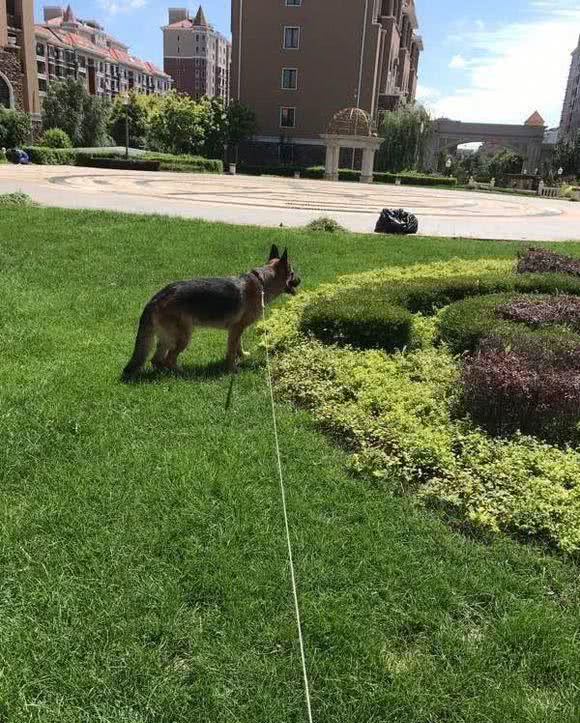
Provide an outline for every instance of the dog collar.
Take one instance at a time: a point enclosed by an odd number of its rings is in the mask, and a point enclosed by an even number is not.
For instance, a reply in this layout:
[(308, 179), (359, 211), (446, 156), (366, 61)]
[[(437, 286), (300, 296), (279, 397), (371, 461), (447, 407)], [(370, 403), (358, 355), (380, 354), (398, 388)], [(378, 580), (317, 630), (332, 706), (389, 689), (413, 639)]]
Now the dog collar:
[(261, 290), (263, 290), (264, 286), (264, 282), (258, 271), (256, 269), (252, 269), (250, 273), (258, 282)]

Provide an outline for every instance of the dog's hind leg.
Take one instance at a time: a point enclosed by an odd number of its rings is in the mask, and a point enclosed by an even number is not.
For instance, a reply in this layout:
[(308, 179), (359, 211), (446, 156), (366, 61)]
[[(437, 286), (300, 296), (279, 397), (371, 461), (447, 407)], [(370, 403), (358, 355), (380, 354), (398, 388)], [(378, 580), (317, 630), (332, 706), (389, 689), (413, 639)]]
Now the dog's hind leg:
[(177, 361), (180, 354), (188, 348), (191, 339), (193, 328), (192, 323), (182, 320), (175, 325), (175, 334), (172, 345), (166, 354), (164, 367), (173, 370), (177, 370)]
[(152, 359), (152, 365), (157, 369), (162, 369), (165, 367), (166, 359), (170, 346), (170, 345), (166, 339), (159, 338), (156, 350), (154, 355)]

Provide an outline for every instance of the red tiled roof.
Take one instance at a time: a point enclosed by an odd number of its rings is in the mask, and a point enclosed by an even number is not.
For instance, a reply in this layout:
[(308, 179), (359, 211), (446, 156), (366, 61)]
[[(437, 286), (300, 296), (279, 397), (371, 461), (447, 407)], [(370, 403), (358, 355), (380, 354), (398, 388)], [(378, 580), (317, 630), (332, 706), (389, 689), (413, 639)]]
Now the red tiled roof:
[(100, 57), (114, 63), (121, 63), (148, 73), (163, 77), (171, 77), (153, 64), (133, 56), (119, 48), (114, 48), (102, 47), (94, 43), (82, 35), (61, 29), (49, 28), (44, 25), (36, 25), (35, 30), (36, 34), (41, 35), (50, 43), (62, 47), (69, 47), (84, 50)]
[(167, 28), (174, 29), (181, 29), (190, 28), (194, 25), (193, 24), (192, 20), (189, 18), (174, 23), (167, 26)]
[(525, 125), (529, 126), (538, 127), (542, 127), (546, 125), (544, 120), (537, 110), (525, 121)]

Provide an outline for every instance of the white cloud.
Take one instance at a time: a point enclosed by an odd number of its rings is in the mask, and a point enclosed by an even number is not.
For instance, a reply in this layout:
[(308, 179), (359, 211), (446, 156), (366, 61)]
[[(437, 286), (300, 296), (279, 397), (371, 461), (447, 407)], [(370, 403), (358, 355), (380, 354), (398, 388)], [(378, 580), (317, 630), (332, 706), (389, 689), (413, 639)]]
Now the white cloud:
[(146, 6), (147, 4), (147, 0), (98, 0), (99, 4), (108, 14), (113, 15), (124, 13), (128, 13)]
[(452, 61), (452, 67), (465, 67), (467, 83), (450, 94), (438, 98), (430, 104), (435, 115), (467, 121), (522, 123), (536, 108), (549, 125), (558, 125), (570, 64), (570, 54), (577, 44), (580, 27), (580, 9), (577, 0), (531, 0), (529, 19), (501, 26), (495, 29), (484, 29), (462, 33), (461, 38), (451, 37), (452, 42), (460, 41), (463, 52), (469, 52), (469, 61), (457, 54)]
[(462, 69), (467, 66), (467, 62), (463, 56), (459, 54), (455, 54), (452, 58), (449, 64), (449, 68), (454, 69)]
[(418, 84), (416, 96), (418, 100), (427, 100), (436, 98), (441, 96), (441, 92), (434, 88)]

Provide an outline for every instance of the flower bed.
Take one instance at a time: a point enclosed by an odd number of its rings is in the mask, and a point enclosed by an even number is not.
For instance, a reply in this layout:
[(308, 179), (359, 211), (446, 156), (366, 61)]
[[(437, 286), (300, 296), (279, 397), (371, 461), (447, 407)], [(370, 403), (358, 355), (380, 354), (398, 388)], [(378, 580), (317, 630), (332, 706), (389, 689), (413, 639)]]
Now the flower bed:
[[(492, 435), (475, 424), (463, 410), (462, 359), (436, 341), (440, 336), (440, 306), (455, 301), (446, 295), (449, 289), (479, 287), (482, 294), (497, 292), (497, 280), (504, 278), (510, 294), (515, 283), (530, 284), (529, 277), (512, 274), (510, 263), (496, 261), (454, 262), (384, 270), (350, 277), (293, 299), (273, 316), (265, 330), (270, 346), (274, 349), (277, 387), (282, 398), (309, 408), (318, 424), (350, 451), (354, 471), (377, 480), (393, 490), (413, 492), (421, 503), (445, 507), (471, 525), (495, 532), (505, 530), (524, 538), (541, 539), (566, 552), (580, 551), (580, 449), (572, 444), (559, 446), (518, 432), (504, 436)], [(306, 321), (314, 308), (322, 308), (343, 296), (354, 295), (363, 300), (395, 286), (404, 290), (405, 307), (411, 314), (411, 348), (390, 354), (381, 349), (355, 348), (343, 339), (319, 339)], [(549, 276), (538, 280), (538, 292), (551, 294)], [(427, 287), (437, 290), (437, 303), (425, 308), (434, 299), (424, 292)], [(578, 282), (570, 276), (559, 279), (571, 294), (570, 284)], [(422, 287), (417, 297), (412, 291)]]

